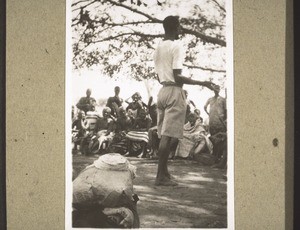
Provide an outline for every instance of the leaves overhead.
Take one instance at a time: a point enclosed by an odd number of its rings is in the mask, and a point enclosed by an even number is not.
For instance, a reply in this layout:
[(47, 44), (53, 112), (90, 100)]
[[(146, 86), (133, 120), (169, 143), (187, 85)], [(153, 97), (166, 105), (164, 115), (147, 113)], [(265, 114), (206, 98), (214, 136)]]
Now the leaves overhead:
[[(185, 66), (192, 70), (198, 70), (210, 72), (211, 74), (218, 73), (225, 73), (225, 52), (226, 48), (225, 33), (225, 25), (226, 13), (224, 5), (221, 0), (209, 0), (169, 1), (159, 0), (155, 1), (151, 0), (75, 0), (72, 4), (72, 29), (73, 65), (74, 69), (90, 68), (94, 66), (100, 66), (104, 75), (115, 77), (126, 75), (138, 80), (155, 78), (155, 75), (152, 60), (153, 52), (157, 44), (164, 37), (162, 23), (163, 18), (169, 14), (180, 15), (180, 20), (182, 27), (182, 39), (186, 49)], [(183, 16), (181, 12), (186, 12)]]

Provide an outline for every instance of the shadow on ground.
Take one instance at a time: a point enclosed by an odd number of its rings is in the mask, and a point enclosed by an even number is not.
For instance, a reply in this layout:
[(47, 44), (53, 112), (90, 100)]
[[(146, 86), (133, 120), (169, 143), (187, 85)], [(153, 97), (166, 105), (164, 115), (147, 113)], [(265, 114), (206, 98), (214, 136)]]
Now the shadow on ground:
[[(154, 186), (154, 180), (156, 175), (157, 165), (157, 160), (132, 158), (128, 158), (131, 163), (137, 167), (137, 177), (134, 181), (134, 188), (140, 199), (138, 203), (138, 210), (140, 218), (141, 228), (227, 228), (227, 184), (223, 177), (225, 171), (204, 166), (192, 161), (182, 160), (173, 160), (169, 161), (169, 170), (179, 185), (174, 187)], [(73, 171), (74, 177), (78, 175), (81, 170), (98, 158), (97, 156), (91, 156), (73, 155)]]

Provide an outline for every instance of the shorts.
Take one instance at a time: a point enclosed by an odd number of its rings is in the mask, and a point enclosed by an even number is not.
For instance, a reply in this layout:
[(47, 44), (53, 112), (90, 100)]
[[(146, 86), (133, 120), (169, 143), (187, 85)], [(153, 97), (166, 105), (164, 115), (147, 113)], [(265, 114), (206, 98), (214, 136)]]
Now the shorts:
[(175, 86), (166, 86), (161, 88), (158, 94), (157, 105), (158, 118), (157, 125), (158, 133), (158, 137), (161, 138), (161, 136), (167, 136), (177, 138), (183, 138), (183, 128), (185, 120), (187, 104), (186, 103), (186, 97), (182, 88)]

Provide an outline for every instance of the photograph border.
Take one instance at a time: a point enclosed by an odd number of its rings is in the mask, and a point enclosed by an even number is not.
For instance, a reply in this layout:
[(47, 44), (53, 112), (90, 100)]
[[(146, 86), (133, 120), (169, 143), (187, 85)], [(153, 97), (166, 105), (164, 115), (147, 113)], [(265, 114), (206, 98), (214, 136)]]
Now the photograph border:
[[(64, 229), (65, 185), (65, 129), (65, 89), (65, 23), (65, 8), (66, 2), (57, 0), (49, 1), (25, 0), (27, 1), (7, 1), (6, 66), (6, 167), (7, 225), (9, 229), (40, 229), (40, 226), (53, 229)], [(277, 0), (271, 7), (266, 1), (253, 1), (249, 2), (234, 0), (233, 4), (235, 97), (235, 133), (244, 134), (243, 138), (255, 142), (255, 149), (236, 137), (234, 145), (240, 151), (235, 156), (235, 229), (259, 228), (263, 229), (276, 227), (290, 229), (292, 225), (293, 169), (293, 135), (287, 131), (292, 130), (293, 110), (293, 89), (292, 70), (293, 66), (292, 53), (292, 1)], [(250, 115), (255, 118), (262, 116), (276, 121), (276, 132), (266, 123), (254, 122), (246, 135), (243, 130)], [(257, 112), (245, 106), (250, 101), (262, 106), (264, 97), (269, 97), (273, 109), (281, 114), (276, 114), (271, 110), (263, 110), (259, 107)], [(271, 132), (261, 139), (255, 131), (262, 129)], [(263, 87), (265, 91), (261, 93), (256, 89), (249, 95), (250, 89), (254, 83), (259, 87)], [(266, 156), (272, 159), (265, 168), (259, 167)], [(262, 206), (274, 191), (277, 196), (272, 196), (274, 202), (270, 202), (267, 206)], [(280, 142), (276, 148), (272, 142), (276, 136)], [(270, 90), (282, 85), (277, 95)], [(264, 46), (268, 52), (261, 52), (256, 45)], [(33, 106), (41, 101), (46, 104), (47, 107)], [(33, 117), (36, 125), (27, 131)], [(27, 130), (26, 136), (20, 134), (20, 130)], [(36, 93), (40, 93), (43, 88), (43, 93), (36, 99)], [(255, 161), (251, 161), (253, 154), (257, 157)], [(246, 49), (252, 45), (254, 50)], [(246, 162), (252, 162), (249, 168)], [(251, 190), (255, 187), (254, 196)], [(29, 77), (32, 82), (28, 82)]]
[[(218, 228), (219, 230), (226, 229), (234, 230), (234, 80), (233, 57), (233, 3), (232, 5), (233, 0), (226, 0), (226, 72), (227, 78), (225, 84), (227, 88), (227, 97), (226, 101), (228, 118), (227, 129), (228, 127), (227, 135), (228, 137), (227, 142), (228, 146), (227, 173), (228, 180), (226, 181), (227, 193), (227, 228)], [(72, 92), (71, 86), (72, 84), (72, 31), (71, 24), (72, 18), (71, 1), (66, 7), (66, 63), (65, 110), (65, 116), (66, 126), (65, 135), (66, 145), (65, 149), (66, 171), (65, 216), (65, 225), (66, 229), (79, 229), (77, 228), (72, 228), (72, 174), (73, 170), (72, 161), (72, 155), (68, 154), (72, 152), (71, 137), (71, 120), (69, 114), (71, 114), (72, 98), (72, 94), (66, 92)], [(194, 228), (203, 230), (208, 229), (214, 230), (216, 228)], [(79, 228), (82, 229), (93, 229), (91, 228)]]

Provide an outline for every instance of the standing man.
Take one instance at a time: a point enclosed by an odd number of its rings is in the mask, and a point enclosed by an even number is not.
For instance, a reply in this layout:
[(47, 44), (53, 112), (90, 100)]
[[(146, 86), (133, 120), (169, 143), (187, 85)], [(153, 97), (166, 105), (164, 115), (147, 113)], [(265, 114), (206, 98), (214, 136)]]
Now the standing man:
[[(207, 101), (204, 107), (205, 112), (209, 115), (209, 131), (211, 135), (212, 136), (220, 132), (225, 132), (226, 134), (226, 121), (227, 117), (226, 102), (225, 98), (221, 97), (219, 94), (220, 90), (220, 86), (216, 86), (214, 90), (215, 95), (207, 100)], [(208, 113), (208, 106), (210, 107)]]
[[(216, 158), (216, 164), (212, 167), (222, 168), (226, 167), (227, 163), (227, 128), (226, 121), (227, 117), (226, 102), (225, 98), (219, 96), (220, 87), (215, 87), (214, 92), (215, 93), (214, 97), (209, 98), (204, 107), (204, 109), (209, 116), (209, 125), (210, 139), (213, 145), (213, 154)], [(207, 107), (210, 107), (208, 113)]]
[(184, 51), (182, 46), (179, 41), (180, 27), (179, 18), (175, 16), (168, 16), (163, 21), (163, 25), (165, 32), (165, 36), (164, 40), (160, 42), (154, 54), (155, 69), (158, 75), (159, 81), (163, 85), (158, 94), (157, 106), (158, 112), (158, 134), (160, 141), (158, 153), (159, 157), (158, 168), (155, 185), (173, 186), (178, 184), (172, 180), (167, 168), (167, 163), (171, 148), (178, 139), (183, 137), (183, 128), (185, 120), (186, 110), (186, 97), (182, 88), (183, 84), (197, 85), (206, 87), (213, 90), (214, 84), (210, 82), (193, 80), (182, 75), (182, 70), (184, 58)]
[(195, 109), (196, 109), (196, 105), (195, 104), (192, 100), (188, 99), (188, 91), (186, 90), (184, 90), (184, 94), (185, 92), (187, 106), (186, 113), (185, 123), (189, 122), (188, 121), (188, 117), (191, 112), (192, 114), (191, 108), (191, 104), (194, 108)]
[(92, 93), (91, 89), (87, 89), (86, 93), (86, 97), (81, 97), (78, 103), (76, 104), (77, 108), (85, 112), (86, 114), (89, 110), (90, 112), (94, 106), (95, 108), (96, 100), (92, 97), (91, 96), (91, 91)]
[(118, 109), (121, 105), (122, 107), (123, 99), (119, 97), (120, 89), (119, 85), (114, 88), (115, 96), (111, 97), (108, 98), (106, 106), (110, 108), (111, 110), (111, 115), (113, 115), (115, 117), (119, 116), (118, 115)]

